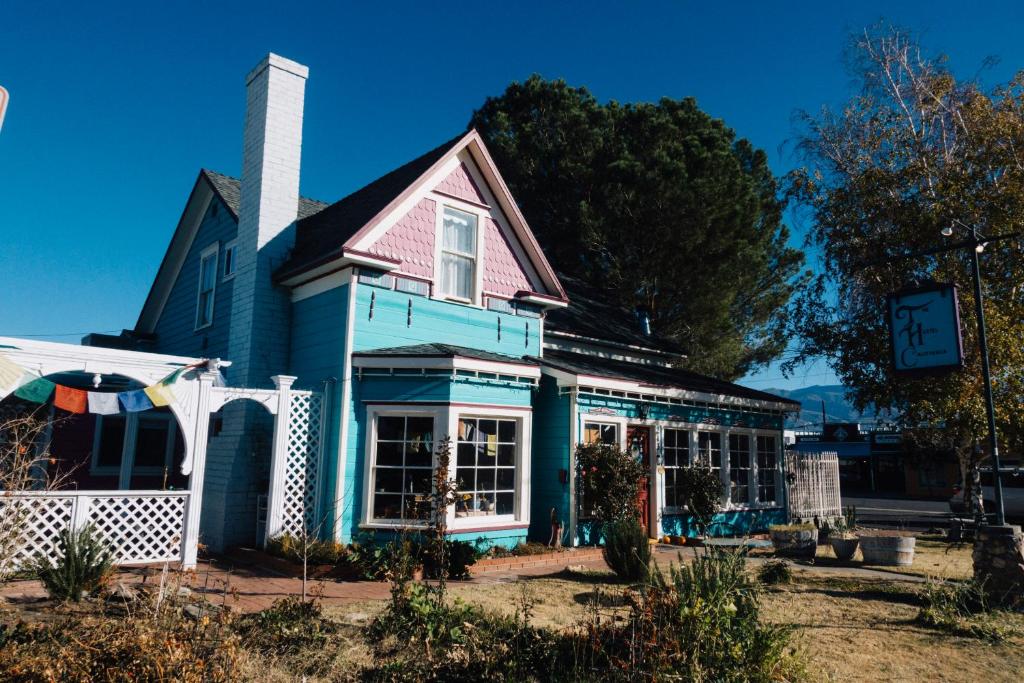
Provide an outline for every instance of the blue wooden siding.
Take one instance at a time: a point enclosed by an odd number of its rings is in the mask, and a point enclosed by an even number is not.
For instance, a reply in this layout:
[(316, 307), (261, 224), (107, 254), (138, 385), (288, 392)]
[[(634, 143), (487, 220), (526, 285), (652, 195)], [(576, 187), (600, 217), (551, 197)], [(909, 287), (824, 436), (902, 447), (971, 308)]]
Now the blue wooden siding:
[[(768, 531), (768, 526), (786, 523), (785, 510), (780, 507), (760, 510), (741, 510), (721, 512), (715, 515), (709, 527), (709, 533), (713, 536), (739, 536)], [(700, 534), (693, 517), (689, 515), (664, 515), (661, 524), (661, 534), (694, 537)]]
[[(156, 326), (156, 352), (197, 357), (220, 357), (227, 358), (233, 279), (223, 281), (224, 246), (237, 236), (237, 222), (222, 201), (215, 195), (203, 218)], [(200, 253), (214, 243), (219, 244), (217, 278), (214, 299), (213, 324), (201, 330), (195, 331)]]
[(570, 506), (570, 488), (568, 483), (562, 484), (559, 479), (560, 469), (568, 472), (570, 457), (571, 426), (570, 399), (568, 395), (559, 396), (557, 385), (553, 378), (544, 376), (535, 397), (533, 427), (531, 475), (531, 514), (530, 537), (535, 540), (545, 542), (550, 538), (551, 508), (555, 509), (564, 529), (568, 530)]
[(295, 387), (318, 391), (328, 391), (324, 417), (325, 433), (323, 437), (323, 465), (320, 494), (325, 514), (324, 535), (328, 538), (332, 532), (334, 516), (332, 510), (339, 470), (337, 458), (340, 435), (341, 403), (341, 380), (344, 374), (346, 323), (350, 285), (344, 285), (311, 297), (292, 303), (292, 316), (289, 373), (297, 377)]
[[(355, 351), (430, 343), (443, 343), (457, 345), (520, 357), (524, 355), (538, 355), (540, 351), (540, 320), (495, 312), (385, 289), (360, 283), (357, 289)], [(501, 318), (499, 341), (498, 322)], [(371, 298), (373, 306), (371, 319)]]

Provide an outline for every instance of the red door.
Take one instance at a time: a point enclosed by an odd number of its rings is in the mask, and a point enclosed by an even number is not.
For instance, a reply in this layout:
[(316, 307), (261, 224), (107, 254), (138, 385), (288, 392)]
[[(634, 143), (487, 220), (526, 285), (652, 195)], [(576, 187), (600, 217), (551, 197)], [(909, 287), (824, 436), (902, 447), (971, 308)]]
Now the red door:
[(650, 472), (651, 442), (651, 436), (650, 427), (632, 425), (627, 427), (627, 448), (645, 467), (645, 474), (638, 483), (637, 500), (636, 504), (641, 524), (648, 533), (650, 529), (649, 502), (649, 477), (646, 473)]

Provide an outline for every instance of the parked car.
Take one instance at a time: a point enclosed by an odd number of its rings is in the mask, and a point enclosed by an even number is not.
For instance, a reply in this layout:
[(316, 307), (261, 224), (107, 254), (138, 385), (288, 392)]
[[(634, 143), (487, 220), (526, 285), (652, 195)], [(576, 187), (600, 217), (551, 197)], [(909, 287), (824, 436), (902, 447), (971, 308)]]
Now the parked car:
[[(1004, 513), (1007, 518), (1024, 519), (1024, 469), (1018, 468), (1010, 470), (1003, 468), (1001, 476), (1003, 495)], [(984, 508), (986, 512), (993, 512), (995, 508), (995, 498), (993, 472), (992, 468), (982, 468), (981, 473), (981, 479)], [(954, 494), (949, 500), (949, 505), (952, 512), (957, 515), (963, 514), (966, 508), (964, 500), (964, 489), (962, 483), (954, 487)]]

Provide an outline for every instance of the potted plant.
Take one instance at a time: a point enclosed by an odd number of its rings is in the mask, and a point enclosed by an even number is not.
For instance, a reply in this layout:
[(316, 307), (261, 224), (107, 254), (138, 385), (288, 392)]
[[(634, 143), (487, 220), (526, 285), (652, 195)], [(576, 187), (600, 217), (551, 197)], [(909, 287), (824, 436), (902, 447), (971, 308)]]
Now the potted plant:
[(775, 525), (769, 528), (769, 534), (777, 555), (802, 559), (811, 559), (815, 557), (817, 547), (818, 529), (811, 523), (799, 524)]
[(837, 559), (844, 561), (850, 561), (856, 552), (860, 541), (855, 532), (855, 527), (850, 526), (849, 519), (845, 517), (836, 521), (829, 536), (829, 543)]

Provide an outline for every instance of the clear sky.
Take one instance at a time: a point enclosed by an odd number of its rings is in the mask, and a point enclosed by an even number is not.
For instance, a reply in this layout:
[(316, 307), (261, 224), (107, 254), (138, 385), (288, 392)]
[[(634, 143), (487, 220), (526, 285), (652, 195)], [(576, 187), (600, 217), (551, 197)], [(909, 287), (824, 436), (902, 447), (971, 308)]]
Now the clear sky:
[[(10, 107), (0, 137), (0, 335), (33, 336), (75, 342), (82, 333), (132, 327), (200, 167), (237, 175), (240, 166), (245, 74), (270, 50), (310, 66), (306, 96), (302, 194), (331, 202), (462, 130), (475, 106), (534, 72), (590, 88), (600, 100), (637, 101), (695, 96), (703, 108), (767, 151), (776, 172), (784, 173), (797, 162), (783, 147), (792, 134), (792, 112), (843, 101), (850, 90), (841, 55), (847, 34), (883, 18), (920, 31), (927, 47), (949, 54), (956, 72), (972, 76), (987, 56), (1001, 58), (985, 80), (1003, 81), (1024, 64), (1024, 4), (1017, 2), (718, 2), (518, 2), (510, 3), (298, 2), (111, 3), (4, 0), (0, 5), (0, 83), (12, 93)], [(748, 379), (751, 386), (792, 388), (836, 381), (820, 363), (785, 381), (773, 367)]]

